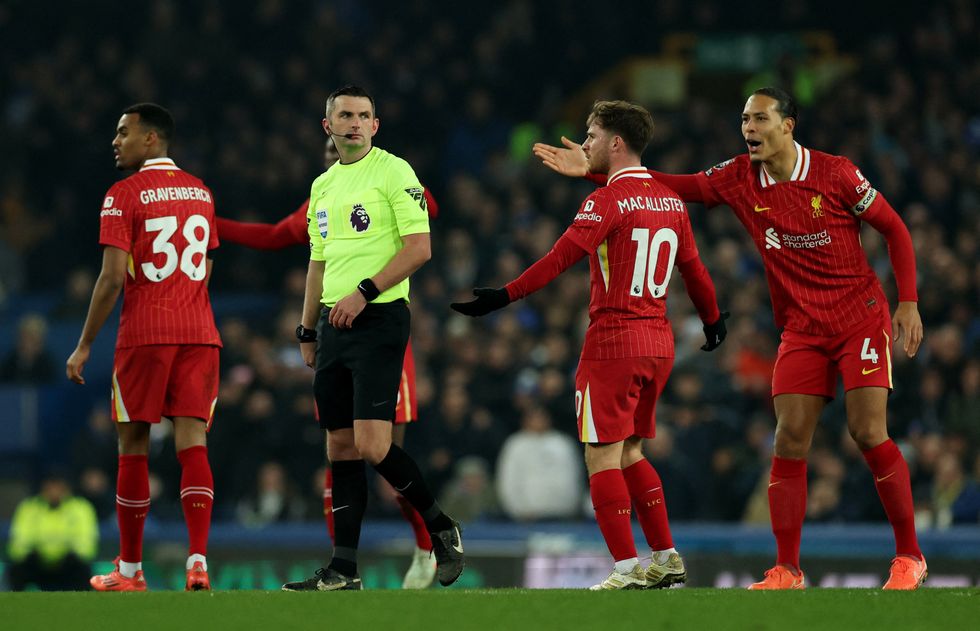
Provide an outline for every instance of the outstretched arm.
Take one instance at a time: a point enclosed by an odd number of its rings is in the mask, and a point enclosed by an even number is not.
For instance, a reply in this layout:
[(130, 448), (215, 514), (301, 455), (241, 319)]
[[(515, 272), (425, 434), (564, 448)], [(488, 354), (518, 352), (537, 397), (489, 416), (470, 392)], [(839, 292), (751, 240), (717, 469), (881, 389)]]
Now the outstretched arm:
[(308, 202), (295, 211), (275, 224), (245, 222), (223, 218), (217, 218), (218, 233), (221, 240), (239, 244), (255, 249), (266, 250), (276, 250), (295, 245), (308, 244), (308, 239), (306, 221)]
[[(542, 143), (535, 143), (531, 151), (549, 168), (560, 174), (571, 177), (584, 177), (599, 186), (605, 186), (608, 175), (604, 173), (589, 173), (588, 162), (581, 145), (563, 136), (560, 139), (564, 147), (558, 147)], [(647, 170), (653, 177), (676, 192), (683, 201), (703, 203), (705, 196), (697, 180), (697, 174), (679, 175), (668, 174), (652, 170)]]
[(523, 298), (540, 289), (586, 255), (586, 251), (574, 242), (566, 233), (561, 236), (550, 251), (543, 257), (533, 264), (519, 277), (502, 288), (477, 288), (472, 291), (477, 299), (464, 303), (451, 303), (451, 308), (460, 313), (474, 317), (484, 315), (506, 306), (511, 302)]
[(896, 343), (904, 338), (903, 348), (910, 358), (916, 354), (923, 337), (923, 326), (917, 307), (916, 268), (915, 255), (910, 233), (901, 218), (890, 204), (880, 194), (862, 218), (880, 233), (886, 241), (898, 291), (899, 303), (893, 318), (893, 329), (896, 335)]

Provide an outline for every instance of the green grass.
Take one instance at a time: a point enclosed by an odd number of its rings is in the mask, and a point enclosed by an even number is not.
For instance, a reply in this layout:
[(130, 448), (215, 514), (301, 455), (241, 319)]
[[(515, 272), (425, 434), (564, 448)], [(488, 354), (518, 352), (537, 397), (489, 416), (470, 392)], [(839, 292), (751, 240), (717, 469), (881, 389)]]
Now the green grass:
[(220, 629), (305, 629), (357, 631), (452, 630), (491, 629), (495, 631), (553, 629), (574, 631), (616, 629), (780, 630), (793, 631), (804, 629), (917, 631), (921, 629), (953, 630), (976, 628), (980, 606), (980, 589), (925, 589), (912, 593), (888, 593), (866, 589), (812, 589), (804, 592), (752, 593), (738, 589), (687, 588), (674, 590), (594, 593), (582, 590), (529, 590), (517, 589), (400, 591), (390, 590), (306, 594), (258, 591), (234, 591), (207, 593), (153, 592), (142, 594), (62, 593), (0, 594), (0, 626), (4, 629), (130, 629), (137, 631), (164, 629), (213, 631)]

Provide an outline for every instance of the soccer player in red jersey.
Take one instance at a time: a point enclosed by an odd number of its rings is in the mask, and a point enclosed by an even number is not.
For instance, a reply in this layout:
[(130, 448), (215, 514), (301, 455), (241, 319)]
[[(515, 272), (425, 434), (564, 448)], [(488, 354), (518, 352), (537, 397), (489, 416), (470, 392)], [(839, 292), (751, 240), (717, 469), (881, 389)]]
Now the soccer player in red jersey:
[[(583, 147), (590, 173), (611, 173), (608, 184), (587, 197), (573, 221), (548, 254), (528, 268), (519, 278), (499, 289), (475, 288), (476, 300), (451, 306), (464, 315), (481, 316), (535, 292), (585, 256), (589, 257), (591, 278), (590, 321), (576, 376), (576, 410), (579, 438), (584, 443), (591, 495), (598, 525), (616, 565), (611, 575), (592, 589), (628, 589), (665, 587), (686, 581), (686, 569), (672, 542), (661, 479), (642, 452), (642, 441), (655, 435), (655, 405), (672, 368), (674, 353), (673, 333), (666, 315), (666, 292), (675, 262), (703, 322), (707, 341), (702, 350), (712, 351), (725, 339), (725, 316), (718, 311), (714, 286), (698, 255), (685, 205), (672, 190), (654, 180), (640, 164), (640, 156), (652, 137), (653, 121), (647, 109), (622, 101), (597, 101), (588, 119), (588, 138)], [(652, 552), (650, 566), (645, 571), (639, 562), (630, 524), (632, 503)]]
[[(742, 132), (748, 152), (694, 175), (669, 175), (651, 171), (652, 176), (677, 191), (684, 201), (731, 207), (750, 235), (762, 257), (766, 269), (776, 324), (783, 329), (771, 389), (777, 421), (769, 494), (772, 527), (777, 543), (777, 564), (749, 589), (803, 589), (805, 580), (799, 564), (799, 548), (806, 503), (806, 458), (820, 413), (836, 391), (838, 376), (843, 379), (848, 430), (866, 459), (896, 539), (896, 551), (884, 589), (916, 590), (927, 575), (927, 566), (917, 542), (908, 467), (898, 447), (887, 435), (886, 402), (892, 386), (891, 346), (901, 340), (909, 358), (916, 354), (924, 332), (917, 306), (915, 257), (909, 232), (893, 208), (848, 159), (802, 147), (792, 136), (798, 121), (797, 106), (791, 96), (779, 88), (761, 88), (749, 96), (742, 114)], [(868, 263), (860, 241), (860, 221), (866, 221), (886, 238), (898, 289), (898, 306), (892, 319), (879, 280)], [(567, 175), (586, 175), (581, 147), (564, 138), (565, 149), (537, 143), (533, 151), (548, 167)]]
[[(296, 245), (309, 245), (307, 217), (310, 199), (308, 198), (299, 208), (275, 224), (245, 222), (218, 217), (217, 224), (222, 241), (240, 244), (254, 249), (277, 250)], [(402, 514), (412, 528), (416, 543), (411, 565), (403, 578), (403, 589), (424, 589), (430, 586), (435, 577), (436, 565), (431, 553), (432, 543), (423, 518), (400, 493), (395, 496)], [(405, 355), (392, 436), (392, 442), (400, 447), (404, 445), (406, 426), (417, 419), (417, 396), (414, 359), (409, 339)], [(328, 467), (325, 474), (323, 498), (323, 509), (329, 535), (333, 541), (334, 533), (332, 491), (332, 469)], [(324, 152), (325, 170), (340, 158), (332, 139), (328, 137)], [(430, 220), (438, 215), (438, 206), (430, 191), (426, 187), (424, 195)]]
[(138, 171), (110, 188), (104, 199), (100, 215), (100, 244), (104, 246), (102, 269), (94, 288), (88, 313), (77, 347), (67, 360), (66, 374), (74, 383), (85, 384), (82, 374), (93, 342), (112, 310), (121, 291), (125, 290), (114, 359), (111, 404), (119, 438), (119, 460), (117, 484), (117, 515), (120, 534), (120, 553), (113, 572), (91, 578), (91, 586), (98, 591), (146, 591), (141, 565), (143, 528), (149, 509), (148, 457), (150, 425), (166, 417), (172, 421), (177, 455), (182, 468), (181, 499), (189, 537), (186, 590), (210, 590), (206, 553), (214, 493), (205, 440), (217, 399), (220, 338), (214, 322), (207, 287), (212, 265), (206, 254), (218, 246), (212, 194), (201, 180), (179, 169), (167, 154), (175, 130), (172, 115), (159, 105), (144, 103), (125, 108), (112, 143), (117, 169)]

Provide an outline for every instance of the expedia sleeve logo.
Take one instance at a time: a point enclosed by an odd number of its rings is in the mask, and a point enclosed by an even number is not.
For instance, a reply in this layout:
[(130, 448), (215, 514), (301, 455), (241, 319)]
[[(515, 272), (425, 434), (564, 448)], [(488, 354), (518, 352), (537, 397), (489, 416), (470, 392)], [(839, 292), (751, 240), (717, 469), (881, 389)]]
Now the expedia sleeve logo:
[(370, 227), (371, 220), (366, 210), (362, 204), (358, 203), (353, 205), (352, 211), (350, 215), (350, 223), (356, 232), (365, 232)]
[(594, 200), (588, 200), (585, 204), (582, 210), (575, 215), (574, 222), (583, 221), (602, 222), (603, 218), (602, 215), (593, 210), (595, 205)]

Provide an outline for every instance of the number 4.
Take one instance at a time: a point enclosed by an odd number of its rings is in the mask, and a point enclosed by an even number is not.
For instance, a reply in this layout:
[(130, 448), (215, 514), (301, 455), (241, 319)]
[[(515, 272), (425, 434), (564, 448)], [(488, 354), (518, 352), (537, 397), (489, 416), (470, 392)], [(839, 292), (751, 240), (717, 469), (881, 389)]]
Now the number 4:
[(870, 359), (875, 365), (878, 361), (878, 355), (875, 349), (870, 347), (871, 339), (870, 337), (864, 339), (863, 345), (860, 357), (862, 360), (866, 360)]

